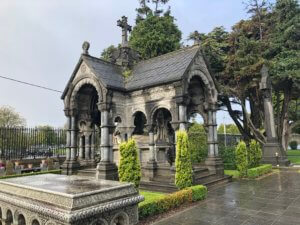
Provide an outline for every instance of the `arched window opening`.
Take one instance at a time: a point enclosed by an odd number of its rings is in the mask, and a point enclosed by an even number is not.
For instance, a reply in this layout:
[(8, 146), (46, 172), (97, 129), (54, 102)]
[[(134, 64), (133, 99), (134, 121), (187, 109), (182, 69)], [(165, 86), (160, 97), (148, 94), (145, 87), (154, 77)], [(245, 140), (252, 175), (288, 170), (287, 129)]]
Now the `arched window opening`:
[(6, 225), (10, 225), (13, 224), (13, 218), (11, 210), (7, 210), (6, 217)]
[(35, 219), (34, 219), (32, 223), (32, 225), (40, 225), (39, 221)]
[(197, 164), (203, 162), (207, 157), (208, 152), (207, 137), (207, 133), (206, 129), (207, 129), (206, 125), (204, 124), (204, 120), (202, 116), (198, 113), (195, 112), (189, 115), (189, 126), (188, 130), (189, 144), (189, 148), (191, 152), (191, 156), (193, 164)]
[(18, 225), (26, 225), (25, 217), (21, 214), (18, 216)]
[(134, 124), (135, 128), (133, 134), (134, 135), (143, 135), (145, 133), (144, 129), (147, 122), (146, 115), (145, 117), (144, 113), (139, 111), (140, 112), (136, 112), (134, 116)]

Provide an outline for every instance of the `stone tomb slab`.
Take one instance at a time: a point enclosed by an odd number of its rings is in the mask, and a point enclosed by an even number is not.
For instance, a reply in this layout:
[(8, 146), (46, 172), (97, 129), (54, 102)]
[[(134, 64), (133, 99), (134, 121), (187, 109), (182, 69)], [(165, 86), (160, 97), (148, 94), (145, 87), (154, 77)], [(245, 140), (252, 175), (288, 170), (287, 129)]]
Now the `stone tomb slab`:
[[(138, 221), (138, 203), (142, 201), (143, 197), (139, 195), (137, 191), (132, 184), (125, 183), (121, 183), (114, 181), (90, 179), (85, 177), (50, 174), (41, 175), (15, 178), (0, 181), (0, 206), (2, 213), (2, 221), (8, 224), (20, 224), (29, 225), (33, 224), (46, 225), (71, 224), (90, 225), (110, 225), (114, 224), (127, 225), (136, 224)], [(14, 218), (8, 218), (11, 212)], [(19, 222), (23, 220), (23, 223)]]

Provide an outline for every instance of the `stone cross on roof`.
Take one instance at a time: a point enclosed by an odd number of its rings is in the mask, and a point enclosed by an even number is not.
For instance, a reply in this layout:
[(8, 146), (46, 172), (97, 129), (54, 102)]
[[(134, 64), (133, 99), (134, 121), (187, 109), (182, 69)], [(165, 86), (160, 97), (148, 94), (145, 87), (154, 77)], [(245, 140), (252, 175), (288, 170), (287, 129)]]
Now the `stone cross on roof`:
[(194, 40), (194, 44), (200, 44), (201, 42), (200, 33), (196, 30), (195, 32), (194, 30), (193, 36)]
[(122, 28), (122, 47), (128, 47), (128, 35), (127, 31), (131, 32), (132, 28), (129, 24), (128, 26), (128, 21), (126, 16), (123, 16), (122, 19), (117, 21), (117, 25)]

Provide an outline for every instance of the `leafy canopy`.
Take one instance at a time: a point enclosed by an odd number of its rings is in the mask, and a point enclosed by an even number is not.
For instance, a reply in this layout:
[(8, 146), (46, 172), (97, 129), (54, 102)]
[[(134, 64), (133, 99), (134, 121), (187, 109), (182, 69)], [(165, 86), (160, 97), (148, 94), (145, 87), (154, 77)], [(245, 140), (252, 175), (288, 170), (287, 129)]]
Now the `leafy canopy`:
[(132, 32), (130, 38), (129, 42), (131, 47), (139, 52), (142, 58), (147, 59), (171, 52), (180, 48), (181, 35), (182, 35), (176, 24), (174, 23), (174, 19), (171, 15), (157, 16), (149, 14), (146, 19), (141, 21), (134, 27)]

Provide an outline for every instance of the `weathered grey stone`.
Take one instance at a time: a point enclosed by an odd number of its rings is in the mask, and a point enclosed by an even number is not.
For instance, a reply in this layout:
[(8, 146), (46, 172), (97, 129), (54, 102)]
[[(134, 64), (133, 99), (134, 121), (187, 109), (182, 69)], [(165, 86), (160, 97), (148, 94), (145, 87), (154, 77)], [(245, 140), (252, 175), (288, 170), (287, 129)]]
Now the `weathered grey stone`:
[(39, 175), (32, 179), (32, 177), (23, 177), (0, 181), (0, 203), (2, 212), (6, 212), (9, 208), (14, 216), (14, 221), (18, 219), (21, 214), (25, 219), (27, 224), (31, 224), (35, 218), (41, 224), (51, 224), (55, 225), (62, 224), (66, 225), (69, 224), (95, 224), (95, 221), (106, 221), (102, 224), (113, 224), (118, 219), (125, 222), (120, 224), (128, 225), (137, 224), (138, 220), (137, 204), (144, 199), (138, 195), (137, 190), (130, 184), (101, 180), (91, 180), (82, 177), (48, 174), (46, 175)]

